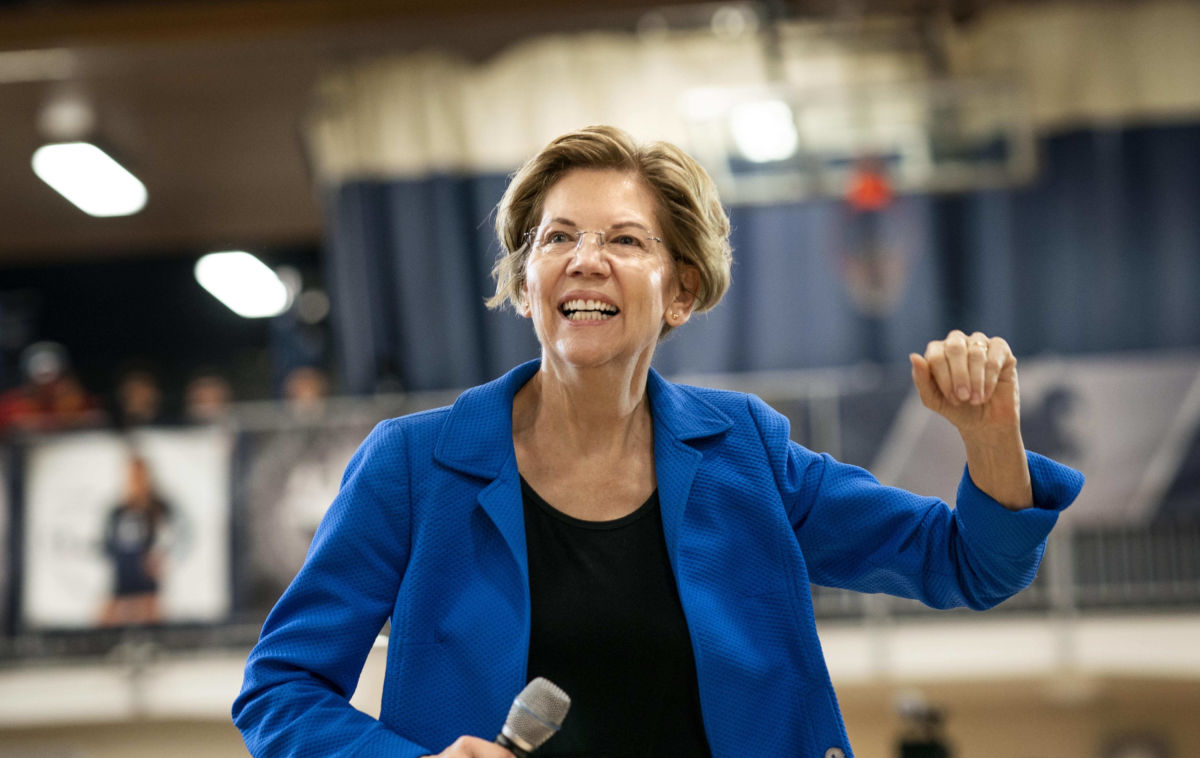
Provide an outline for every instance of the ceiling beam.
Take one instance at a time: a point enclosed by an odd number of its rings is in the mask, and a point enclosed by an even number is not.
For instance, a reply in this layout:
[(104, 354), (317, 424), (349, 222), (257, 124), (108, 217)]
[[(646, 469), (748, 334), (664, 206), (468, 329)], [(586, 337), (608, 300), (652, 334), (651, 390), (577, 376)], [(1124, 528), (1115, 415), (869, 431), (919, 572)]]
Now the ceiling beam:
[[(475, 0), (181, 0), (175, 2), (126, 2), (33, 4), (0, 9), (0, 50), (95, 46), (261, 36), (279, 33), (383, 23), (451, 23), (458, 21), (477, 23), (489, 17), (570, 17), (574, 14), (595, 15), (596, 3), (543, 0), (494, 0), (486, 5)], [(692, 4), (684, 0), (605, 0), (605, 12), (616, 15), (648, 10), (656, 7)]]

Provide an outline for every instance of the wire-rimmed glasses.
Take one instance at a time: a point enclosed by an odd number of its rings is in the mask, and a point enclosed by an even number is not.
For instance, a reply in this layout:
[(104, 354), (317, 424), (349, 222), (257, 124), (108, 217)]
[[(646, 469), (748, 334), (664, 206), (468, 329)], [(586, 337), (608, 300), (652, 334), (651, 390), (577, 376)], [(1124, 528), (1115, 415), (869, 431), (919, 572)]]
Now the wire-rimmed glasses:
[(641, 255), (651, 252), (653, 243), (662, 243), (663, 239), (638, 226), (624, 226), (606, 231), (582, 230), (562, 224), (545, 224), (540, 227), (527, 231), (525, 237), (533, 252), (540, 255), (554, 255), (577, 252), (581, 247), (584, 239), (589, 235), (595, 235), (600, 249), (622, 255)]

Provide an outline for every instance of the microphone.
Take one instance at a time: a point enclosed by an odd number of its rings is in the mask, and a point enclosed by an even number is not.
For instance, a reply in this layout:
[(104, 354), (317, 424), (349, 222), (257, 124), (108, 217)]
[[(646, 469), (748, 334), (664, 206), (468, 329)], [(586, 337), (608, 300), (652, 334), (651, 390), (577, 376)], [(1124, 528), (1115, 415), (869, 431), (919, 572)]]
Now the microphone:
[(502, 729), (494, 742), (508, 749), (518, 758), (526, 758), (559, 730), (570, 706), (570, 698), (561, 688), (544, 678), (538, 677), (527, 684), (514, 700)]

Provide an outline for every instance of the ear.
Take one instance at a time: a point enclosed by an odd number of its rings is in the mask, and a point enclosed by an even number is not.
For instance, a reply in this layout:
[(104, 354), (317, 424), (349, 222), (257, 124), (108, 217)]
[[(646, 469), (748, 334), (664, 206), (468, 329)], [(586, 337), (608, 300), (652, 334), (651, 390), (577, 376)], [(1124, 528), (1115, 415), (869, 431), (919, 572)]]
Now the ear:
[(531, 309), (529, 303), (527, 284), (523, 283), (520, 288), (518, 301), (515, 305), (515, 309), (518, 315), (527, 318), (531, 318)]
[(678, 288), (675, 296), (672, 301), (668, 304), (666, 318), (668, 324), (672, 327), (678, 327), (687, 322), (696, 304), (696, 293), (699, 289), (701, 277), (699, 271), (695, 266), (681, 263), (677, 267), (677, 276)]

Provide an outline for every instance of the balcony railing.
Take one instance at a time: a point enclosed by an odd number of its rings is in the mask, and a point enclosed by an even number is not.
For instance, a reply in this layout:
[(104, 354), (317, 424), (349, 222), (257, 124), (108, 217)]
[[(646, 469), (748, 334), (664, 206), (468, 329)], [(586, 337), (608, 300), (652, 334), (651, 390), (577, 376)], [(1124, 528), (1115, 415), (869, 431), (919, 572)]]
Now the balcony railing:
[[(0, 541), (6, 548), (0, 574), (0, 663), (33, 659), (47, 662), (96, 655), (132, 659), (161, 652), (243, 648), (252, 643), (266, 614), (302, 560), (311, 533), (353, 449), (378, 420), (453, 402), (455, 392), (329, 401), (322, 413), (298, 417), (277, 403), (239, 404), (225, 424), (202, 428), (144, 429), (131, 436), (97, 430), (11, 439), (0, 444)], [(192, 477), (221, 477), (217, 498), (197, 506), (197, 513), (224, 510), (221, 531), (206, 533), (198, 515), (190, 522), (193, 553), (202, 533), (223, 542), (228, 567), (213, 575), (227, 597), (220, 610), (168, 618), (161, 624), (102, 629), (82, 615), (33, 613), (30, 595), (37, 586), (67, 593), (93, 587), (79, 596), (83, 604), (99, 602), (101, 580), (63, 568), (73, 557), (94, 573), (108, 570), (97, 552), (98, 535), (89, 536), (79, 523), (97, 523), (118, 488), (111, 474), (95, 493), (76, 487), (69, 502), (53, 499), (65, 464), (75, 460), (81, 446), (93, 445), (101, 458), (133, 445), (151, 458), (177, 444)], [(1048, 615), (1200, 608), (1200, 503), (1171, 524), (1154, 516), (1089, 524), (1087, 509), (1061, 524), (1052, 536), (1040, 571), (1030, 587), (987, 613)], [(755, 392), (790, 418), (794, 440), (871, 469), (907, 399), (906, 377), (878, 367), (851, 370), (693, 378), (694, 382)], [(939, 613), (912, 601), (813, 586), (813, 606), (819, 619), (852, 621)], [(212, 444), (222, 451), (205, 458), (219, 471), (198, 470), (194, 452)], [(31, 571), (59, 572), (40, 585), (30, 584)], [(165, 482), (174, 493), (189, 492), (190, 481)], [(310, 497), (283, 507), (290, 488)], [(68, 475), (76, 480), (88, 473), (73, 462)], [(49, 528), (45, 509), (63, 508)], [(37, 553), (59, 549), (62, 560)], [(86, 509), (79, 498), (95, 500)], [(967, 617), (972, 610), (949, 611)]]

